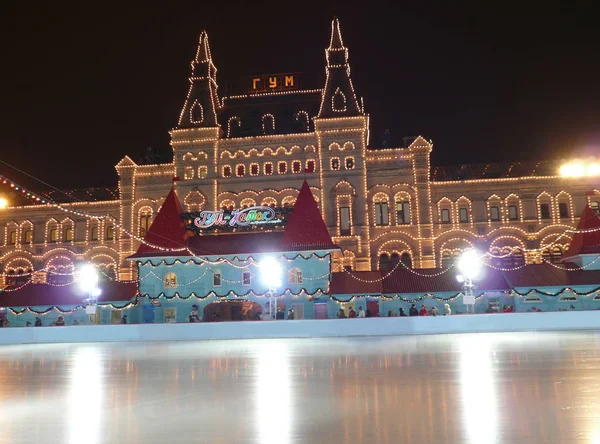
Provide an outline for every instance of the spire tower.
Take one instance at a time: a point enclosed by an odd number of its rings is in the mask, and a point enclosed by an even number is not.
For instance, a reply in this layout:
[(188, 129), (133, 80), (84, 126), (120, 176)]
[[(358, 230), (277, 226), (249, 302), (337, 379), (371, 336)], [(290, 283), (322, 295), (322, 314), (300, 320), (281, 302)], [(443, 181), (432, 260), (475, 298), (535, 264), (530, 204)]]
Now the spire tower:
[(350, 67), (348, 61), (348, 50), (344, 45), (341, 33), (339, 21), (336, 16), (333, 20), (331, 26), (331, 35), (329, 47), (326, 50), (326, 58), (327, 62), (326, 73), (326, 81), (318, 118), (343, 117), (347, 117), (363, 115), (363, 111), (360, 106), (355, 93), (350, 74)]
[(191, 128), (214, 127), (218, 126), (217, 117), (217, 112), (220, 107), (217, 92), (216, 74), (217, 70), (213, 63), (209, 45), (207, 32), (203, 30), (200, 35), (199, 43), (194, 60), (192, 60), (191, 65), (190, 87), (179, 118), (178, 128)]

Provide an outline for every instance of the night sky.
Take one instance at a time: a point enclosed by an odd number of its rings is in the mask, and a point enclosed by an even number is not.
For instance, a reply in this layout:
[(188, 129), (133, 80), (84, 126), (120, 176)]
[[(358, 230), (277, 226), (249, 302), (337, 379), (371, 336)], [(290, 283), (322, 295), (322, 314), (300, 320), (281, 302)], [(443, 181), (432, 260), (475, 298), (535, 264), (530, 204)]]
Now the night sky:
[[(218, 76), (220, 94), (244, 93), (246, 75), (303, 72), (303, 88), (321, 88), (324, 80), (324, 50), (329, 41), (330, 21), (334, 14), (340, 18), (344, 40), (349, 49), (354, 84), (371, 117), (371, 139), (375, 144), (387, 127), (397, 137), (419, 134), (434, 141), (434, 165), (559, 158), (581, 153), (594, 154), (600, 146), (600, 28), (592, 8), (571, 2), (560, 7), (552, 3), (499, 3), (494, 9), (486, 2), (469, 3), (441, 2), (439, 6), (398, 1), (396, 7), (372, 1), (350, 6), (341, 1), (325, 0), (315, 3), (297, 1), (245, 2), (226, 1), (162, 2), (162, 6), (83, 2), (78, 6), (50, 2), (38, 5), (24, 1), (3, 9), (0, 26), (2, 48), (0, 118), (0, 158), (53, 185), (63, 188), (116, 185), (115, 164), (126, 154), (138, 161), (148, 146), (157, 148), (169, 159), (168, 131), (175, 126), (188, 86), (189, 68), (201, 29), (207, 29)], [(0, 163), (0, 173), (31, 186), (31, 180)]]

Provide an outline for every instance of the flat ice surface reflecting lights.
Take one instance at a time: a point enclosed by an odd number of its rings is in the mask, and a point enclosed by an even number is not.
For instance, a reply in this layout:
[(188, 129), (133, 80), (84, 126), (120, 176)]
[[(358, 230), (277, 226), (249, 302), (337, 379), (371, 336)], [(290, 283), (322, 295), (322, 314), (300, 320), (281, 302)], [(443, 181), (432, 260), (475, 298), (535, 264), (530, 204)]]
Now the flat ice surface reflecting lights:
[(352, 443), (388, 444), (407, 443), (587, 443), (600, 444), (600, 332), (543, 332), (367, 338), (293, 339), (160, 343), (75, 344), (0, 346), (0, 443), (168, 443), (329, 444)]

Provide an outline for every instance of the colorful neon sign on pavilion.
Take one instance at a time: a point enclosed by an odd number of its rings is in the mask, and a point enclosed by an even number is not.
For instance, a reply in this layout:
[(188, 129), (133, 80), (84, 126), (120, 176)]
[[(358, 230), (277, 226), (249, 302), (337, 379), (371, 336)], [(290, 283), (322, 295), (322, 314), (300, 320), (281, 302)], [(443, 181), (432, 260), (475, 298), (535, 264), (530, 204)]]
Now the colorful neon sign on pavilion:
[(214, 211), (201, 211), (198, 216), (193, 219), (194, 226), (200, 229), (206, 229), (211, 227), (228, 226), (233, 228), (240, 227), (246, 227), (252, 225), (279, 224), (283, 221), (278, 218), (274, 209), (267, 206), (255, 206), (239, 210), (234, 210), (230, 212), (224, 210)]

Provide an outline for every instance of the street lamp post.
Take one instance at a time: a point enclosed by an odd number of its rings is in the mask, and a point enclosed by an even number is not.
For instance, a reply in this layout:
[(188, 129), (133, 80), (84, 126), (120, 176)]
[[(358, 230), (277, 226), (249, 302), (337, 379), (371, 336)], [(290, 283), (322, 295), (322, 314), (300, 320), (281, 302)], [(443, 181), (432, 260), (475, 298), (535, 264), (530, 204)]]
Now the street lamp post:
[(261, 279), (268, 289), (267, 293), (269, 294), (269, 301), (268, 303), (270, 317), (273, 321), (276, 317), (276, 310), (277, 308), (275, 291), (281, 286), (281, 278), (282, 270), (277, 260), (272, 257), (266, 257), (259, 263)]
[(474, 307), (475, 303), (474, 290), (476, 287), (473, 282), (479, 275), (481, 270), (481, 255), (475, 250), (468, 250), (463, 253), (458, 260), (457, 266), (461, 274), (456, 275), (458, 282), (463, 283), (464, 294), (463, 295), (463, 302), (467, 307), (467, 313), (474, 313)]

